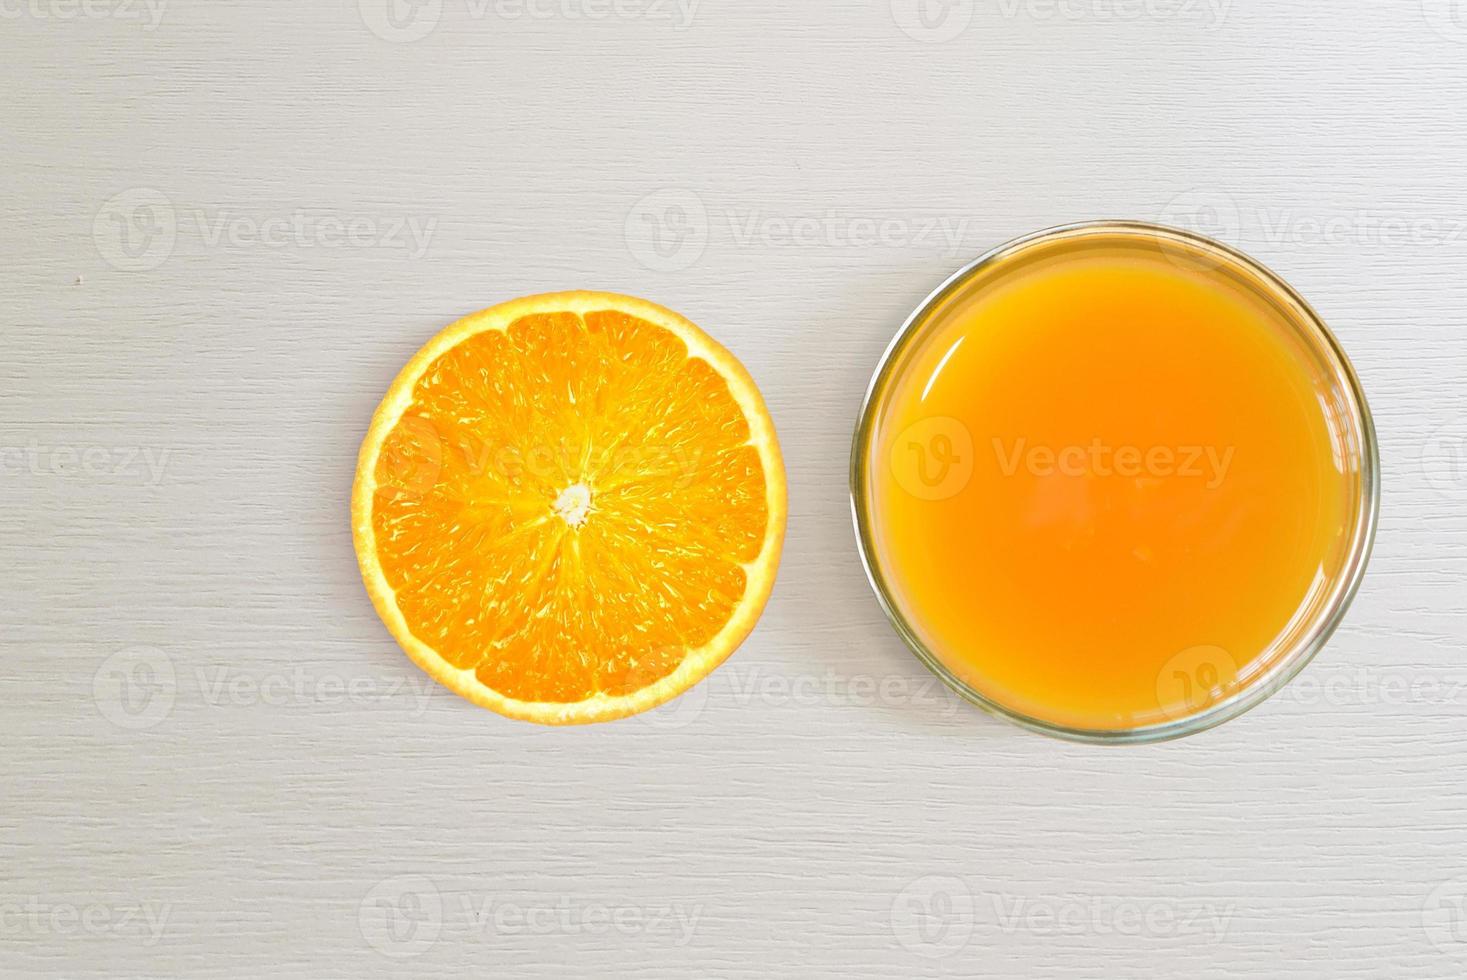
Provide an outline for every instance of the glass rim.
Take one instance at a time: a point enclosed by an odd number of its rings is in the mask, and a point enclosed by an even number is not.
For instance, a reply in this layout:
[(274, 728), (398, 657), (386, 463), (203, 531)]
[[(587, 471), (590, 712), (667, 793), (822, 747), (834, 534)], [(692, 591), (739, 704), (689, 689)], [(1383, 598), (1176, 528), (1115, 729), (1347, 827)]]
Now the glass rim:
[[(989, 713), (1036, 732), (1071, 741), (1095, 744), (1140, 744), (1161, 742), (1200, 733), (1244, 714), (1282, 689), (1323, 649), (1343, 619), (1360, 586), (1373, 549), (1380, 507), (1380, 465), (1377, 438), (1371, 411), (1353, 364), (1324, 320), (1284, 279), (1242, 251), (1202, 235), (1157, 224), (1125, 220), (1096, 220), (1055, 226), (1021, 236), (990, 249), (951, 274), (912, 311), (880, 356), (862, 401), (852, 444), (849, 481), (852, 518), (863, 569), (887, 619), (914, 655), (957, 695)], [(1349, 393), (1354, 424), (1358, 426), (1360, 482), (1348, 553), (1308, 629), (1282, 652), (1268, 670), (1231, 695), (1195, 713), (1167, 721), (1121, 729), (1099, 729), (1067, 726), (1038, 718), (1001, 703), (960, 679), (928, 648), (901, 611), (882, 572), (874, 544), (867, 471), (879, 391), (890, 376), (901, 353), (933, 310), (981, 271), (1029, 247), (1066, 238), (1111, 232), (1163, 243), (1169, 240), (1214, 254), (1252, 274), (1295, 306), (1317, 337), (1304, 336), (1310, 349), (1325, 357), (1335, 377)]]

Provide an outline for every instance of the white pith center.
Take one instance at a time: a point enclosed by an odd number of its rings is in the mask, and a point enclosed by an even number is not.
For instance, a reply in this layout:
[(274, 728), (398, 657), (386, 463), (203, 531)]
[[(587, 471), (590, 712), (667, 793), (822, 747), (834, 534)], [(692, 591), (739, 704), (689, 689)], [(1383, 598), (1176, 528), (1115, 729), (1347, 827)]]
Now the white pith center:
[(563, 490), (552, 505), (554, 511), (571, 527), (579, 527), (585, 523), (591, 509), (591, 493), (589, 488), (580, 482)]

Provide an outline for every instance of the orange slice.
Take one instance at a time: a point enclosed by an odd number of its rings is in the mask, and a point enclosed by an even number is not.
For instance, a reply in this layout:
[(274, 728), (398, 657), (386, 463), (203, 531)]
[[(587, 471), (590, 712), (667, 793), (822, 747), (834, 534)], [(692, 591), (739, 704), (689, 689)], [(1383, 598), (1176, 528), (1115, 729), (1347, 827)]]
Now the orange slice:
[(570, 292), (523, 298), (470, 315), (442, 331), (409, 362), (386, 393), (361, 449), (352, 498), (353, 537), (365, 585), (379, 614), (407, 655), (452, 691), (507, 716), (551, 725), (603, 721), (647, 710), (689, 689), (722, 662), (748, 635), (770, 595), (782, 546), (786, 513), (786, 478), (772, 422), (752, 378), (735, 358), (687, 319), (650, 302), (608, 293)]

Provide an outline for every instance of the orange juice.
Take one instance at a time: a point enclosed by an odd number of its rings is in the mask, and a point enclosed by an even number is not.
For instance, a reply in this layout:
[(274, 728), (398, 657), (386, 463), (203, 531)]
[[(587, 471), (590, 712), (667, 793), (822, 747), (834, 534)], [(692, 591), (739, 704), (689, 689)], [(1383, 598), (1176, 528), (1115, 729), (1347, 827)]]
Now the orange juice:
[(1017, 244), (962, 275), (918, 312), (874, 380), (852, 473), (867, 565), (898, 626), (925, 660), (962, 692), (1023, 722), (1069, 734), (1099, 736), (1185, 722), (1258, 686), (1278, 683), (1281, 663), (1328, 632), (1352, 589), (1351, 572), (1368, 545), (1369, 420), (1347, 362), (1308, 308), (1262, 268), (1202, 241), (1137, 225), (1078, 228)]

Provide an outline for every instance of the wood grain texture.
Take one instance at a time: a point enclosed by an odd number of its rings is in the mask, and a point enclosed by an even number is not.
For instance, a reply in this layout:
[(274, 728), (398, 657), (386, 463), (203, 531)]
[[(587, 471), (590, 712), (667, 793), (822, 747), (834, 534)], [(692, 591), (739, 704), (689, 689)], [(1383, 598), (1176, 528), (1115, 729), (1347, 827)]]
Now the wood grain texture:
[[(428, 2), (431, 33), (402, 44), (373, 3), (172, 0), (152, 30), (143, 5), (0, 0), (0, 580), (0, 678), (6, 750), (0, 769), (0, 974), (9, 977), (625, 977), (634, 980), (933, 977), (1327, 980), (1460, 977), (1467, 969), (1467, 926), (1450, 916), (1467, 891), (1461, 758), (1467, 721), (1467, 470), (1448, 458), (1467, 443), (1467, 8), (1458, 0), (1237, 0), (1221, 6), (1094, 0), (957, 4), (967, 27), (948, 41), (914, 30), (903, 0), (788, 4), (702, 0), (686, 24), (637, 4)], [(1112, 751), (1061, 744), (1002, 725), (939, 694), (884, 622), (856, 562), (845, 489), (849, 433), (870, 369), (899, 322), (933, 285), (979, 250), (1038, 227), (1098, 216), (1202, 222), (1286, 275), (1324, 314), (1355, 359), (1380, 425), (1386, 496), (1372, 571), (1339, 636), (1293, 688), (1222, 729), (1172, 745)], [(546, 731), (506, 721), (427, 686), (375, 619), (354, 566), (346, 510), (355, 451), (375, 402), (398, 367), (434, 331), (461, 313), (527, 292), (584, 286), (642, 294), (688, 314), (735, 350), (761, 384), (782, 433), (791, 484), (790, 534), (776, 595), (752, 640), (702, 688), (651, 716), (590, 730)]]

